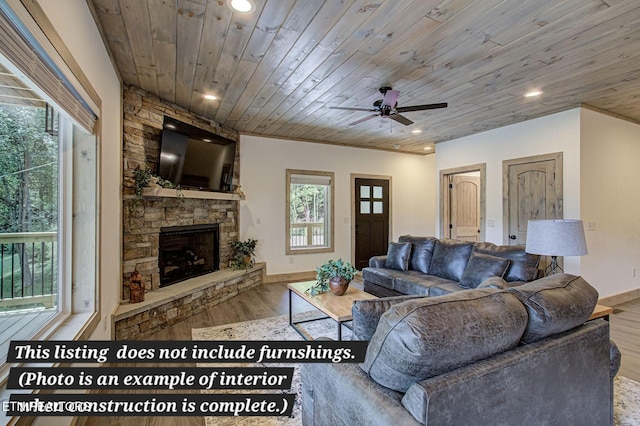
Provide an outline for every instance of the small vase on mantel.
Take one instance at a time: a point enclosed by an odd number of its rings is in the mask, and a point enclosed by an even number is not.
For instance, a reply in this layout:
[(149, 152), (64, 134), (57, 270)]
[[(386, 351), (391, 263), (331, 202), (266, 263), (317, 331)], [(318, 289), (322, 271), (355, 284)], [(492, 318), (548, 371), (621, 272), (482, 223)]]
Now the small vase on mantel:
[(343, 296), (347, 290), (349, 285), (349, 281), (341, 277), (334, 277), (329, 280), (329, 287), (332, 293), (337, 296)]

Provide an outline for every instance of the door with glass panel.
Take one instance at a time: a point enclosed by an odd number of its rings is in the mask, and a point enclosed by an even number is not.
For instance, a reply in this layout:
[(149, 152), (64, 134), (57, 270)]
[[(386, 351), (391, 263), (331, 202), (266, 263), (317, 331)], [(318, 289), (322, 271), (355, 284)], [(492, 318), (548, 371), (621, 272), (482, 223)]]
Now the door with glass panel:
[(389, 240), (389, 209), (390, 205), (389, 190), (389, 181), (384, 179), (355, 178), (355, 185), (355, 255), (354, 264), (359, 270), (368, 266), (369, 258), (373, 256), (386, 254)]

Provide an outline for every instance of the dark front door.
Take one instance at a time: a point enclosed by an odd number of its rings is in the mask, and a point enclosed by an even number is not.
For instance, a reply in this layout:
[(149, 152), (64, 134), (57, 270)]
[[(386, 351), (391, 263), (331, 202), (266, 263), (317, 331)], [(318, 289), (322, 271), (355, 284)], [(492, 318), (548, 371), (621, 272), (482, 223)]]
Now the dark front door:
[(389, 180), (375, 179), (355, 178), (355, 255), (354, 264), (358, 270), (368, 266), (369, 258), (376, 255), (383, 255), (387, 253), (389, 238)]

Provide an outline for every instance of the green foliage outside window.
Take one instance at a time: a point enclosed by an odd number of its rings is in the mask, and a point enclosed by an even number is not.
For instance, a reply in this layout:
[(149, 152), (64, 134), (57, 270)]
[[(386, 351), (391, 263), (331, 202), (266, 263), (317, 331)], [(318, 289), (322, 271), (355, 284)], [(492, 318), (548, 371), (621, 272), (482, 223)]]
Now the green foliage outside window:
[(0, 232), (41, 232), (57, 230), (58, 193), (58, 140), (44, 131), (44, 108), (4, 105), (0, 105)]
[(290, 217), (291, 223), (314, 223), (323, 222), (325, 217), (325, 197), (327, 190), (327, 185), (297, 184), (291, 184), (290, 189)]

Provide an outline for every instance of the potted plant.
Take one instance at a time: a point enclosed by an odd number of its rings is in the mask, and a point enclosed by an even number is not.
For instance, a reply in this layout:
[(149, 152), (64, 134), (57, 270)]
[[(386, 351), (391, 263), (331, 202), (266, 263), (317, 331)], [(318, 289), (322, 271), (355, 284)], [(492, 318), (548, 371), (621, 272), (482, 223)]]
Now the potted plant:
[(316, 284), (307, 290), (313, 295), (324, 292), (330, 289), (332, 293), (338, 296), (342, 296), (346, 291), (350, 282), (353, 280), (358, 271), (352, 264), (339, 258), (338, 260), (329, 260), (316, 269)]
[(235, 240), (230, 243), (233, 251), (230, 263), (232, 269), (240, 270), (241, 269), (249, 269), (254, 266), (255, 262), (253, 258), (255, 254), (255, 249), (258, 241), (254, 239), (249, 239), (244, 241)]
[(132, 207), (135, 208), (142, 199), (143, 189), (147, 187), (159, 186), (163, 188), (176, 189), (178, 195), (184, 202), (184, 196), (179, 185), (176, 185), (169, 181), (154, 174), (148, 165), (145, 165), (144, 169), (142, 169), (138, 166), (134, 171), (135, 188), (134, 201)]

